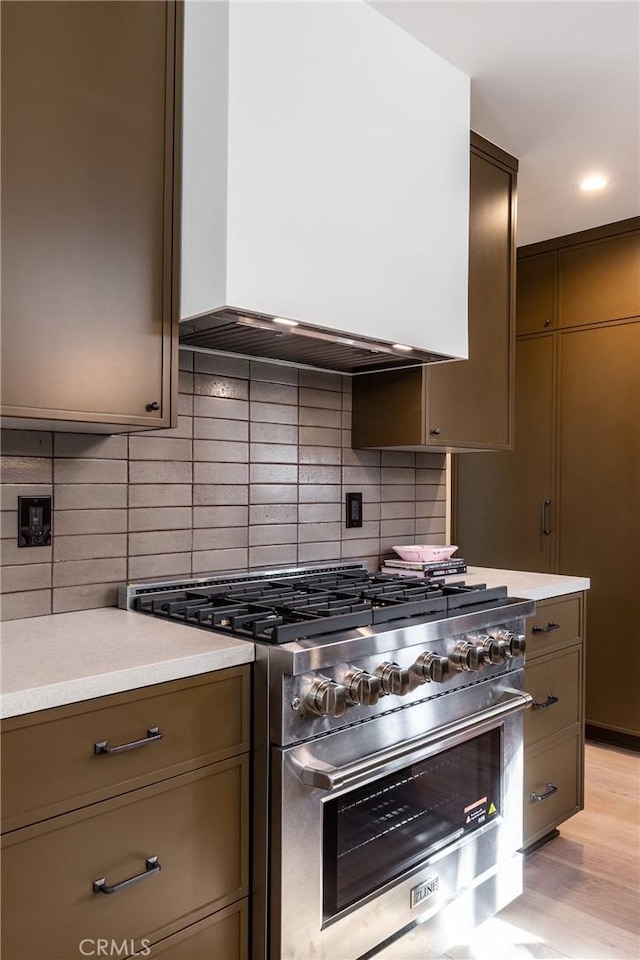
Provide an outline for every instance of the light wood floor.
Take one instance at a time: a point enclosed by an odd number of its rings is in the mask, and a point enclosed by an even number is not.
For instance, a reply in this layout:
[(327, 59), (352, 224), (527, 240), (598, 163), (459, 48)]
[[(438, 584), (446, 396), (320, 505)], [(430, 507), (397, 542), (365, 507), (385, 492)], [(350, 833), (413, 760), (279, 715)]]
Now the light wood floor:
[(475, 931), (470, 941), (448, 950), (446, 956), (452, 960), (515, 960), (570, 957), (574, 960), (638, 960), (640, 956), (640, 754), (598, 744), (586, 744), (585, 809), (560, 827), (560, 836), (530, 855), (525, 862), (525, 890), (521, 897)]

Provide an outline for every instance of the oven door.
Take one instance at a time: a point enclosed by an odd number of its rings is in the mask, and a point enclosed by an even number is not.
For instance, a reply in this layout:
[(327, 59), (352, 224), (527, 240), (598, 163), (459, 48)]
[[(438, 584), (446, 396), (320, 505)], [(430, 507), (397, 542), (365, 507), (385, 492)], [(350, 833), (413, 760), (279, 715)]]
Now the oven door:
[(395, 943), (389, 956), (402, 957), (398, 941), (420, 925), (421, 955), (454, 942), (467, 920), (473, 926), (522, 892), (522, 871), (519, 850), (522, 842), (522, 711), (532, 699), (520, 691), (521, 677), (511, 673), (505, 684), (494, 680), (386, 714), (301, 745), (273, 751), (270, 936), (272, 960), (306, 960), (310, 955), (319, 960), (350, 960), (375, 954)]

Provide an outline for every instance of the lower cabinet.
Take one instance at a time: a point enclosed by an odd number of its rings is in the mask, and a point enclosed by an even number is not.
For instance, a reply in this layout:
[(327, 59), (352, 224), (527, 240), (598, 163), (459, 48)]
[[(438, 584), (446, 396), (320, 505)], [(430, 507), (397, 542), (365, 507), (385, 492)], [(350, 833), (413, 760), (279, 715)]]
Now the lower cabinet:
[[(88, 736), (86, 761), (112, 771), (114, 796), (99, 802), (71, 805), (66, 812), (2, 833), (2, 955), (9, 960), (60, 960), (97, 955), (97, 940), (108, 943), (107, 956), (161, 955), (167, 958), (219, 958), (241, 960), (247, 956), (247, 922), (249, 807), (248, 696), (235, 701), (236, 724), (210, 715), (211, 750), (207, 752), (196, 723), (171, 733), (170, 720), (174, 710), (166, 711), (159, 741), (138, 740), (141, 709), (148, 712), (144, 724), (155, 730), (164, 705), (175, 696), (172, 683), (140, 691), (141, 701), (128, 693), (83, 705)], [(247, 691), (248, 666), (208, 675), (208, 685), (201, 676), (192, 680), (194, 697), (201, 706), (210, 687), (209, 707), (230, 680)], [(129, 764), (134, 754), (146, 757), (145, 780), (153, 776), (149, 758), (155, 757), (156, 782), (123, 791), (119, 762)], [(94, 713), (119, 719), (118, 732), (102, 731), (116, 751), (108, 755), (94, 751)], [(20, 739), (23, 729), (14, 719), (1, 733), (10, 750), (12, 736)], [(215, 751), (233, 754), (212, 764), (197, 759)], [(39, 767), (36, 751), (24, 764), (24, 778)], [(195, 769), (170, 775), (190, 761)], [(179, 681), (182, 698), (191, 682)], [(62, 772), (73, 778), (74, 761)], [(221, 743), (221, 729), (229, 732), (226, 744)], [(131, 720), (130, 735), (121, 736), (127, 729), (127, 713)], [(182, 737), (183, 757), (175, 748)], [(129, 746), (128, 739), (135, 745), (118, 753), (118, 746)], [(66, 759), (61, 748), (61, 767)], [(33, 716), (23, 721), (33, 724)]]
[(524, 849), (542, 840), (560, 824), (583, 808), (584, 792), (584, 594), (573, 595), (537, 602), (535, 616), (527, 622), (527, 661), (525, 669), (525, 689), (534, 697), (534, 705), (525, 715), (524, 735), (525, 745), (524, 794)]

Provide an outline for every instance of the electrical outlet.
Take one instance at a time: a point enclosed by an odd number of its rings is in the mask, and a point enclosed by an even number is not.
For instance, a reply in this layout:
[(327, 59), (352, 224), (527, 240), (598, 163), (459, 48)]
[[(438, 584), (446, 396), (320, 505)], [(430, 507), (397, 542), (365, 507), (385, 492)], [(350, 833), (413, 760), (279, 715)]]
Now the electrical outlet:
[(51, 544), (51, 523), (52, 501), (51, 495), (43, 497), (18, 497), (18, 547), (26, 547), (45, 546)]
[(357, 528), (362, 527), (362, 492), (346, 493), (346, 528)]

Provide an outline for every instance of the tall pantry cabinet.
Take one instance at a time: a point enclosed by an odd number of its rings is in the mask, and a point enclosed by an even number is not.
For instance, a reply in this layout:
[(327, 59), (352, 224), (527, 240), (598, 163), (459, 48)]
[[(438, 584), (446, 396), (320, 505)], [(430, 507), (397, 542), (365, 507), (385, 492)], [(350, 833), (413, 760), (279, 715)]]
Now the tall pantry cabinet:
[[(591, 589), (587, 595), (586, 720), (589, 734), (636, 745), (640, 742), (640, 647), (636, 636), (640, 613), (640, 217), (519, 249), (518, 255), (516, 320), (515, 451), (457, 457), (454, 474), (454, 538), (469, 563), (591, 577)], [(613, 659), (613, 651), (622, 645), (625, 653), (618, 666)]]

